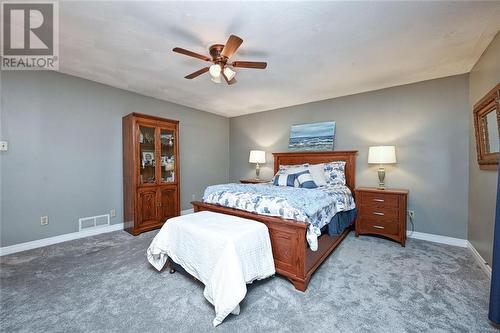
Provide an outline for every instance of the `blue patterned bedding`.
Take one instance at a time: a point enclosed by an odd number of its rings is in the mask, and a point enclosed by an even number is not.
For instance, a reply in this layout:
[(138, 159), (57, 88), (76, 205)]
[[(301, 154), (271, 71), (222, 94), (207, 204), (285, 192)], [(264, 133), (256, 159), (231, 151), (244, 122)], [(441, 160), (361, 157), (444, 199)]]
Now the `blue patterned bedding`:
[(356, 207), (350, 189), (344, 185), (339, 184), (322, 186), (314, 189), (275, 186), (271, 184), (222, 184), (207, 187), (203, 197), (203, 202), (239, 209), (263, 215), (276, 216), (308, 223), (307, 240), (312, 250), (317, 250), (317, 239), (321, 234), (321, 228), (328, 224), (337, 212), (352, 210)]

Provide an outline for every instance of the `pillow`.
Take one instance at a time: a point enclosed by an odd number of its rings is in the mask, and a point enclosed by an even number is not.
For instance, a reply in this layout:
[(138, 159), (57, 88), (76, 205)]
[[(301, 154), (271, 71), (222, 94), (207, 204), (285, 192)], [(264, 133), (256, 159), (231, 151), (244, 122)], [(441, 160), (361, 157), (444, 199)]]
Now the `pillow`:
[(327, 180), (325, 174), (324, 167), (324, 163), (319, 163), (321, 164), (315, 164), (311, 165), (310, 164), (308, 169), (314, 182), (317, 186), (323, 186), (327, 185)]
[(296, 174), (285, 174), (287, 173), (279, 174), (279, 172), (274, 176), (273, 181), (273, 185), (280, 186), (288, 186), (293, 187), (295, 186), (296, 178)]
[[(307, 170), (307, 169), (309, 165), (307, 162), (306, 164), (288, 165), (280, 165), (278, 171), (272, 180), (273, 184), (275, 179), (278, 175), (287, 174), (293, 174)], [(295, 184), (291, 186), (299, 187), (299, 184), (297, 180), (295, 180)], [(280, 185), (283, 186), (287, 186), (285, 185)]]
[(312, 177), (310, 172), (308, 170), (298, 173), (296, 173), (295, 176), (301, 188), (306, 188), (311, 189), (316, 188), (318, 187), (314, 181)]
[(307, 163), (303, 164), (291, 165), (280, 165), (279, 167), (279, 171), (277, 172), (285, 172), (289, 174), (291, 173), (295, 173), (299, 172), (304, 171), (309, 167), (309, 164)]
[(327, 181), (328, 184), (335, 185), (337, 184), (344, 185), (346, 184), (345, 173), (345, 166), (346, 162), (344, 161), (334, 161), (336, 162), (325, 163), (324, 168), (324, 170)]

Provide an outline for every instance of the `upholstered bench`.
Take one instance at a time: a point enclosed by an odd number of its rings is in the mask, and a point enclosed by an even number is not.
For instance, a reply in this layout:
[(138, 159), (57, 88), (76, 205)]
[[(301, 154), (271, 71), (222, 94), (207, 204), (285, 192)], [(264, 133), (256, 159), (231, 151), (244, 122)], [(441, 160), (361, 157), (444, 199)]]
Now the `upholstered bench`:
[(275, 270), (270, 239), (267, 227), (263, 223), (238, 217), (211, 212), (205, 211), (169, 219), (155, 237), (147, 251), (148, 260), (156, 269), (161, 270), (169, 258), (179, 265), (186, 271), (205, 285), (204, 296), (215, 308), (216, 316), (213, 322), (214, 327), (220, 324), (229, 313), (239, 314), (239, 304), (246, 295), (246, 284), (259, 279), (263, 279), (275, 274)]

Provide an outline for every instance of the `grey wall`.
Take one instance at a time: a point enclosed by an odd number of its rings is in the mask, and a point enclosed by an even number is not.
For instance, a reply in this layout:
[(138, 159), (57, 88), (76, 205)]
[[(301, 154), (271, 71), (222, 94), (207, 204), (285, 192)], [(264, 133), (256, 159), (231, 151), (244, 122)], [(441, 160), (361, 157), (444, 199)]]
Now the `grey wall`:
[[(4, 246), (72, 232), (78, 231), (78, 218), (108, 213), (114, 207), (118, 213), (111, 223), (123, 223), (122, 204), (122, 142), (121, 117), (131, 112), (139, 112), (180, 120), (181, 186), (181, 197), (182, 209), (188, 209), (193, 193), (198, 199), (206, 185), (227, 182), (229, 168), (229, 119), (110, 87), (93, 82), (54, 72), (25, 72), (1, 72), (1, 121), (2, 139), (9, 141), (10, 151), (1, 153), (1, 214), (0, 245)], [(49, 225), (41, 227), (39, 218), (44, 215), (49, 215)]]
[[(424, 232), (462, 238), (467, 237), (467, 219), (469, 223), (468, 237), (487, 260), (491, 258), (496, 173), (478, 170), (475, 158), (475, 140), (470, 131), (471, 117), (470, 106), (500, 79), (498, 61), (500, 44), (498, 35), (471, 73), (469, 90), (469, 75), (461, 75), (312, 103), (229, 119), (54, 72), (2, 72), (0, 81), (1, 93), (0, 115), (2, 138), (10, 142), (10, 150), (0, 154), (1, 207), (0, 218), (0, 245), (4, 246), (76, 231), (79, 217), (107, 213), (112, 207), (118, 211), (112, 223), (122, 223), (122, 200), (121, 117), (131, 112), (140, 112), (181, 120), (181, 135), (182, 209), (188, 209), (193, 193), (198, 199), (206, 185), (252, 176), (255, 170), (248, 162), (249, 149), (260, 148), (268, 152), (268, 163), (261, 169), (264, 177), (272, 177), (272, 152), (287, 150), (289, 131), (291, 124), (330, 120), (337, 121), (336, 150), (358, 149), (357, 186), (377, 186), (376, 166), (367, 165), (367, 150), (370, 145), (393, 144), (397, 145), (398, 165), (388, 167), (387, 178), (388, 187), (410, 188), (410, 208), (416, 211), (415, 230)], [(40, 226), (39, 218), (49, 214), (49, 226)], [(470, 170), (470, 199), (468, 176)], [(479, 195), (479, 188), (487, 191)]]
[(469, 114), (470, 120), (470, 133), (469, 186), (469, 206), (468, 239), (487, 262), (491, 264), (492, 256), (492, 251), (497, 182), (497, 171), (483, 171), (479, 169), (477, 161), (476, 148), (476, 143), (473, 125), (472, 114), (472, 107), (478, 101), (500, 81), (500, 33), (498, 33), (494, 40), (480, 58), (470, 73), (470, 110)]
[(376, 166), (368, 166), (367, 161), (368, 147), (372, 145), (396, 144), (398, 164), (387, 168), (387, 187), (409, 188), (409, 209), (416, 210), (415, 231), (461, 238), (466, 238), (468, 209), (468, 177), (469, 139), (468, 74), (456, 76), (301, 105), (255, 114), (231, 118), (230, 129), (230, 179), (234, 180), (254, 175), (253, 166), (248, 163), (248, 153), (250, 149), (262, 149), (268, 152), (267, 157), (268, 162), (262, 170), (262, 176), (272, 177), (272, 152), (286, 151), (291, 124), (331, 120), (337, 121), (336, 150), (359, 150), (357, 162), (357, 186), (377, 186)]

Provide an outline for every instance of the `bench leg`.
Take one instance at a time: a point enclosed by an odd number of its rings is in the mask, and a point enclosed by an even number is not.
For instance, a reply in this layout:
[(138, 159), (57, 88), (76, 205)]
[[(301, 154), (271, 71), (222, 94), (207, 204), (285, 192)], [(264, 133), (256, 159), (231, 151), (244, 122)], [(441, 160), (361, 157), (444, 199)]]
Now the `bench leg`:
[(169, 272), (170, 274), (174, 274), (176, 271), (176, 269), (174, 267), (173, 262), (169, 257), (168, 261), (169, 259), (169, 264), (170, 268)]

